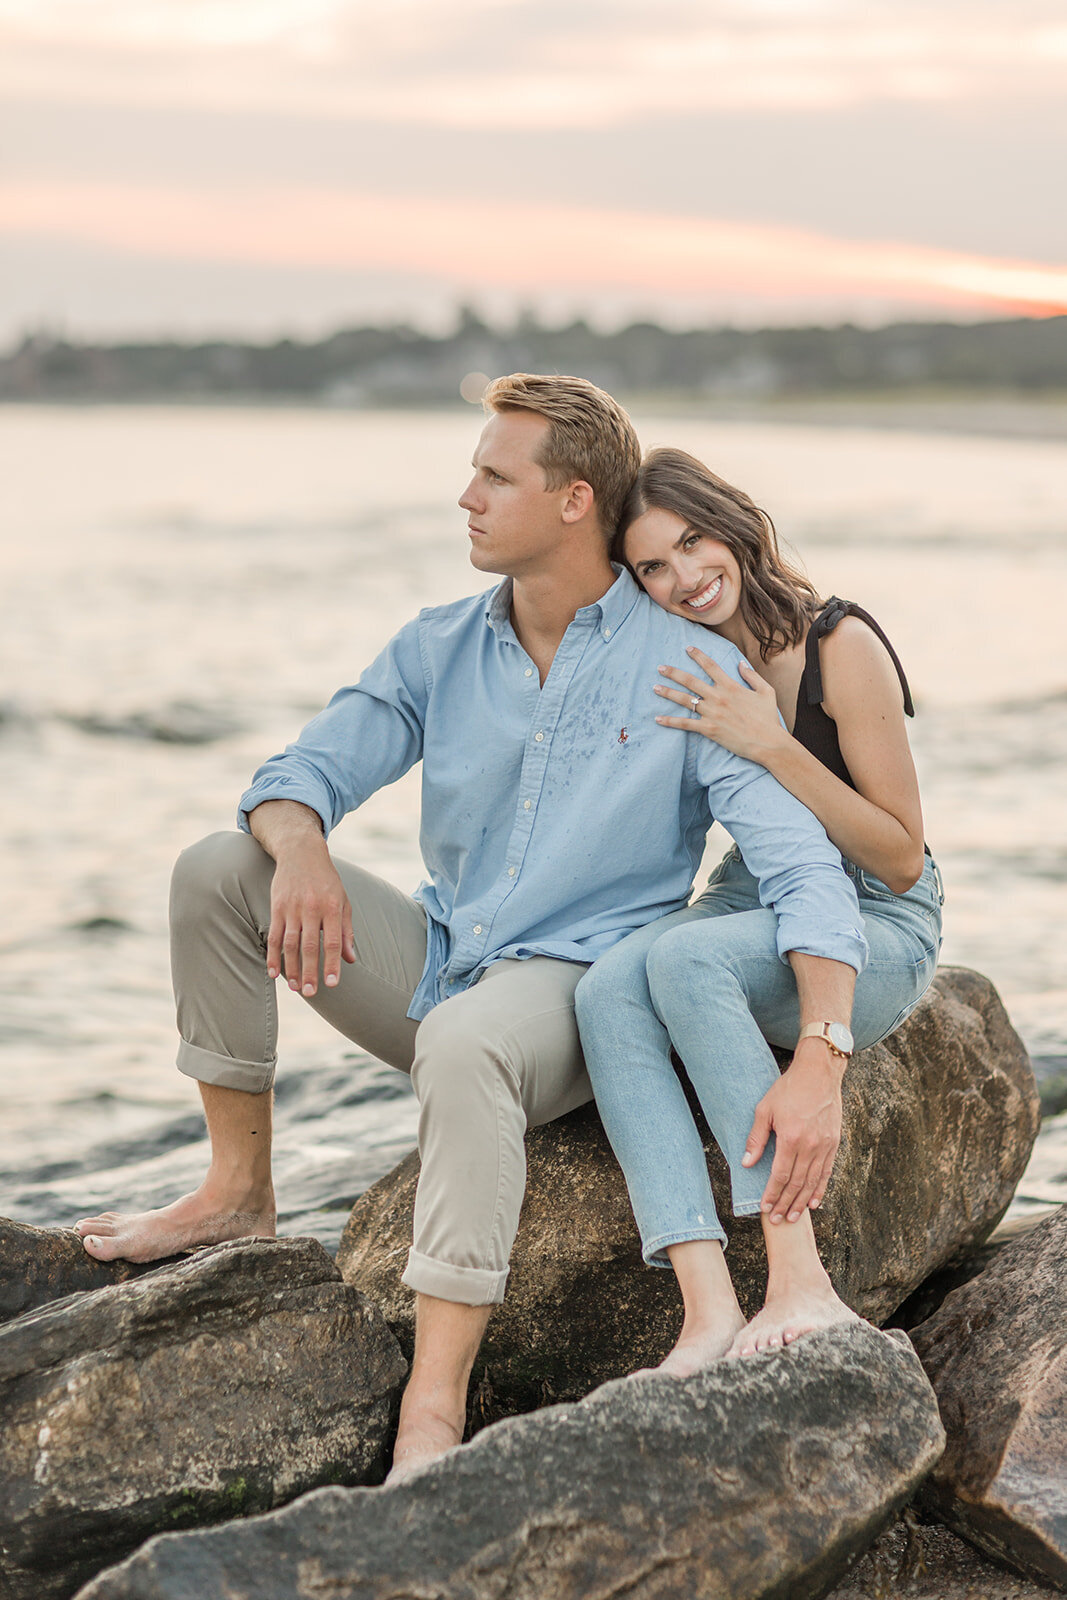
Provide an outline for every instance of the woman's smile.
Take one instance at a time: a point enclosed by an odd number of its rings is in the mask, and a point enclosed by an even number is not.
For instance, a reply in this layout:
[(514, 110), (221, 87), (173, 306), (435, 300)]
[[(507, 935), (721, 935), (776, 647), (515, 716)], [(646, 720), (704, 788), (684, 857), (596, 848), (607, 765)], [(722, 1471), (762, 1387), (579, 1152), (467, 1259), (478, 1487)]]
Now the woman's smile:
[(723, 585), (723, 575), (721, 572), (698, 593), (682, 600), (680, 603), (689, 609), (701, 613), (706, 612), (718, 601)]

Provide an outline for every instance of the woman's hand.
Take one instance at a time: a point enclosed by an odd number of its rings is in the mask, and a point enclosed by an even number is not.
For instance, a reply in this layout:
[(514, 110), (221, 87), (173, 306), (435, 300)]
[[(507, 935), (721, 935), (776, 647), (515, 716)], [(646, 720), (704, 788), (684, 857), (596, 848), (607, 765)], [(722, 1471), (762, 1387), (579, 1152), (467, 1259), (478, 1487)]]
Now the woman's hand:
[(692, 714), (685, 717), (657, 716), (656, 721), (665, 726), (702, 734), (740, 757), (766, 765), (768, 755), (784, 739), (790, 738), (780, 721), (774, 689), (744, 661), (738, 669), (749, 688), (745, 688), (708, 656), (694, 646), (686, 651), (706, 675), (706, 680), (674, 667), (660, 666), (659, 672), (680, 687), (657, 686), (654, 692), (689, 709)]

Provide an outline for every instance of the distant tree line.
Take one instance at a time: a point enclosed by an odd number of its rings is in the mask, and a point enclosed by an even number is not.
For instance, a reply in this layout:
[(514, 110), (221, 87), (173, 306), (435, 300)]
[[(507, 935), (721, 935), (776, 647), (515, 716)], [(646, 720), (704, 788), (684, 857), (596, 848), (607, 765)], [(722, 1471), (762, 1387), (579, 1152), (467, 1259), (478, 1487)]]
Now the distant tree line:
[(30, 333), (0, 361), (0, 401), (270, 400), (364, 406), (458, 403), (463, 377), (520, 370), (578, 372), (618, 394), (758, 398), (806, 394), (927, 389), (1009, 389), (1032, 392), (1067, 389), (1067, 316), (963, 324), (914, 322), (871, 329), (848, 325), (747, 330), (719, 327), (675, 331), (642, 321), (613, 332), (598, 332), (582, 319), (553, 328), (526, 314), (508, 329), (494, 328), (464, 307), (452, 332), (437, 337), (405, 324), (345, 329), (319, 341), (260, 344), (227, 341), (96, 344)]

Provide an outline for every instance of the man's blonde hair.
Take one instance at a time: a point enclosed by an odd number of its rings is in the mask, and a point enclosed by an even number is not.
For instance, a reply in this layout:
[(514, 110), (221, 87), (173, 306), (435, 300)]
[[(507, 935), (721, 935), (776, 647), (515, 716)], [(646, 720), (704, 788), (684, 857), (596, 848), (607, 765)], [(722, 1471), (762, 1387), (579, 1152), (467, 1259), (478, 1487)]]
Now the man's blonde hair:
[(530, 411), (544, 417), (550, 425), (536, 460), (546, 473), (547, 487), (556, 490), (577, 479), (588, 483), (593, 490), (600, 526), (609, 541), (614, 534), (624, 501), (641, 466), (640, 446), (630, 418), (612, 397), (586, 379), (570, 376), (517, 373), (495, 379), (482, 395), (485, 412)]

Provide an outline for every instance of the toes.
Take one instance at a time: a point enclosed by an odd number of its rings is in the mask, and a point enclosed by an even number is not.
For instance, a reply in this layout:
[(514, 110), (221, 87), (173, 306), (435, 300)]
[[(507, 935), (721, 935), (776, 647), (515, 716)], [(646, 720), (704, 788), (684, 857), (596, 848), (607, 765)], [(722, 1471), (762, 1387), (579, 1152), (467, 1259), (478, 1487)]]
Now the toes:
[(85, 1236), (82, 1241), (84, 1249), (95, 1258), (104, 1261), (115, 1259), (119, 1253), (115, 1239), (99, 1234)]

